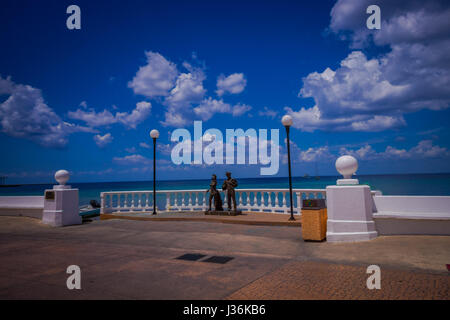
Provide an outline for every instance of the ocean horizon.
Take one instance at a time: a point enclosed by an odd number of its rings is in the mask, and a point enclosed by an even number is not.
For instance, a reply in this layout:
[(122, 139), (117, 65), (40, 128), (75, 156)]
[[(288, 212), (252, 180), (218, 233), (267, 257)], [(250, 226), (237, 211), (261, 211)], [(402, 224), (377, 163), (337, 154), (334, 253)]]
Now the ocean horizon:
[[(355, 176), (361, 184), (369, 185), (372, 190), (379, 190), (385, 195), (415, 195), (438, 196), (450, 196), (450, 173), (434, 173), (432, 174), (394, 174), (360, 175)], [(100, 201), (100, 193), (108, 191), (128, 191), (153, 190), (153, 180), (147, 181), (126, 181), (104, 182), (80, 182), (68, 183), (74, 188), (79, 188), (79, 201), (80, 205), (88, 204), (90, 200), (95, 200)], [(288, 177), (273, 177), (241, 178), (237, 177), (239, 184), (238, 188), (288, 188)], [(210, 179), (191, 179), (189, 180), (157, 180), (157, 190), (198, 189), (208, 190)], [(6, 187), (0, 188), (0, 196), (22, 196), (43, 195), (45, 189), (52, 189), (54, 184), (45, 183), (47, 184), (25, 184), (14, 187)], [(308, 189), (324, 189), (327, 185), (336, 185), (336, 180), (341, 177), (337, 176), (303, 177), (292, 177), (293, 188)], [(219, 186), (224, 179), (219, 179)]]

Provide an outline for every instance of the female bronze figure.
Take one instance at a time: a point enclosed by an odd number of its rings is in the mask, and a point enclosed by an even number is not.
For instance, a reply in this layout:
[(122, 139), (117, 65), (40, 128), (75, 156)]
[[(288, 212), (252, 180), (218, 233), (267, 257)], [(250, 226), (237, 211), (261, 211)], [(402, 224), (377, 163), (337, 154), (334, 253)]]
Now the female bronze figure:
[(210, 187), (206, 192), (210, 192), (209, 199), (209, 210), (207, 211), (211, 211), (211, 202), (214, 197), (214, 204), (215, 210), (213, 211), (223, 211), (221, 196), (218, 190), (216, 189), (217, 185), (217, 178), (215, 174), (213, 174), (211, 180)]

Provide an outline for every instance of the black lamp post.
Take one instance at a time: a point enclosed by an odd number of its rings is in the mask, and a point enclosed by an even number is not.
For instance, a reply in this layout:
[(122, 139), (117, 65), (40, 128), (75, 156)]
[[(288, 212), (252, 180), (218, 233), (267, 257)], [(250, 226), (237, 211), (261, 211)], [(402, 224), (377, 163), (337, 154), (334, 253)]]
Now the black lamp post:
[(295, 219), (293, 213), (293, 203), (292, 184), (291, 167), (290, 152), (290, 148), (289, 131), (291, 124), (292, 126), (293, 121), (291, 116), (290, 115), (286, 115), (282, 117), (282, 124), (285, 126), (286, 130), (287, 140), (288, 160), (289, 181), (289, 185), (290, 203), (290, 208), (291, 214), (289, 220), (290, 221), (294, 221)]
[(154, 129), (150, 131), (150, 136), (153, 140), (153, 215), (155, 215), (157, 214), (156, 209), (156, 140), (159, 136), (159, 131), (155, 129)]

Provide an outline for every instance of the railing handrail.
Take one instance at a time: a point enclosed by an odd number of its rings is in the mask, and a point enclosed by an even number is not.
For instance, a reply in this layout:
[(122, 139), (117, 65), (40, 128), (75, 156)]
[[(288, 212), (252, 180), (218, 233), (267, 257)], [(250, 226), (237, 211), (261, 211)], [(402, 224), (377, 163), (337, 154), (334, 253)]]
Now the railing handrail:
[[(248, 192), (255, 191), (263, 191), (267, 192), (271, 191), (275, 192), (278, 191), (280, 192), (285, 191), (289, 192), (289, 188), (249, 188), (241, 189), (237, 188), (236, 191)], [(192, 192), (206, 192), (207, 188), (203, 189), (180, 189), (172, 190), (174, 189), (164, 190), (157, 190), (156, 193), (169, 193)], [(153, 193), (153, 190), (130, 190), (126, 191), (109, 191), (101, 192), (101, 194), (112, 194), (135, 193)], [(295, 188), (292, 192), (323, 192), (327, 189), (309, 189)], [(223, 190), (218, 189), (219, 192)]]
[[(276, 213), (289, 213), (290, 211), (288, 195), (289, 188), (243, 188), (241, 189), (236, 189), (236, 200), (240, 208), (248, 210), (270, 211)], [(152, 206), (152, 198), (153, 190), (130, 190), (128, 191), (109, 191), (101, 192), (101, 213), (117, 211), (130, 211), (128, 212), (149, 210)], [(208, 191), (205, 187), (204, 189), (186, 189), (164, 190), (157, 190), (156, 194), (165, 197), (165, 211), (200, 210), (198, 209), (206, 210), (209, 203)], [(292, 200), (296, 213), (301, 214), (303, 199), (324, 199), (326, 202), (326, 189), (303, 188), (294, 188), (292, 191), (295, 196)], [(227, 196), (223, 200), (223, 205), (228, 204)], [(372, 195), (381, 193), (378, 191), (372, 191)], [(219, 190), (219, 192), (226, 194), (226, 191)]]

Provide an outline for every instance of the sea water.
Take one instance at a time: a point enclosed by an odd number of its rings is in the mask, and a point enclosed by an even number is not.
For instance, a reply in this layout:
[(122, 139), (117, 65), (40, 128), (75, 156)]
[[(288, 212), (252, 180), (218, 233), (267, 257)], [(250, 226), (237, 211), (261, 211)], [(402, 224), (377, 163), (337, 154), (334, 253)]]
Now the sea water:
[[(419, 195), (450, 196), (450, 174), (402, 174), (400, 175), (359, 175), (355, 177), (359, 179), (360, 184), (365, 184), (370, 186), (372, 190), (379, 190), (385, 195)], [(103, 182), (81, 183), (70, 183), (71, 187), (79, 189), (79, 199), (80, 205), (88, 204), (90, 200), (94, 199), (100, 202), (100, 193), (108, 191), (130, 191), (147, 190), (151, 191), (153, 188), (153, 181), (135, 181), (133, 182)], [(237, 177), (239, 184), (238, 188), (289, 188), (288, 177), (241, 178)], [(206, 191), (209, 187), (210, 179), (201, 180), (157, 181), (157, 190), (197, 189)], [(324, 189), (327, 185), (336, 185), (337, 176), (324, 176), (319, 178), (311, 177), (293, 177), (293, 188), (312, 189)], [(43, 195), (45, 189), (50, 189), (54, 186), (50, 184), (32, 184), (15, 187), (8, 187), (0, 188), (0, 196), (29, 195)], [(218, 186), (221, 186), (223, 180), (219, 176), (218, 181)]]

